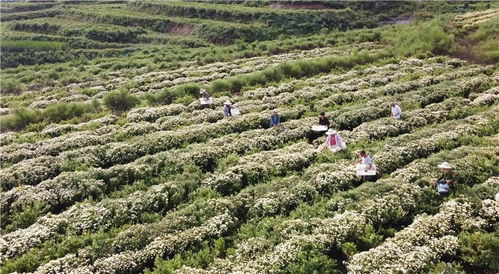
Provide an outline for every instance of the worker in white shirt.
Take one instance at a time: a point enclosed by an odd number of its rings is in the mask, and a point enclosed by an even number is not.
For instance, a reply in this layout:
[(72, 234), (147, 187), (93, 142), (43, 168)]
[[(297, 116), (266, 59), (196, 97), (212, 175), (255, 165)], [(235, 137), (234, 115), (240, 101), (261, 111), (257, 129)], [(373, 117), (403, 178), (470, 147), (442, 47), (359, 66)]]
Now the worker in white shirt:
[(213, 100), (211, 96), (209, 94), (205, 89), (201, 89), (200, 94), (201, 95), (200, 102), (201, 108), (205, 109), (206, 108), (211, 108), (211, 107)]
[(371, 181), (376, 181), (378, 176), (378, 174), (376, 170), (376, 167), (371, 157), (364, 150), (360, 150), (359, 155), (360, 159), (354, 163), (354, 164), (358, 165), (356, 169), (357, 169), (357, 173), (361, 178), (362, 182)]
[(397, 104), (393, 103), (390, 104), (391, 108), (391, 117), (395, 119), (400, 119), (401, 117), (402, 112), (401, 108)]

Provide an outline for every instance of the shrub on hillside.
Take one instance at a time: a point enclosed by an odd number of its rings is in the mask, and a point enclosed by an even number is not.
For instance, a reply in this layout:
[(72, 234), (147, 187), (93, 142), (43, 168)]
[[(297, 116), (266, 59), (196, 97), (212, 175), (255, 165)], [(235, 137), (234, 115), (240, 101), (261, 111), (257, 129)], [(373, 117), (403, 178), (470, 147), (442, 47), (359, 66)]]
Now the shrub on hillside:
[(181, 97), (182, 94), (177, 89), (173, 89), (165, 88), (160, 92), (156, 94), (149, 94), (149, 93), (145, 95), (145, 98), (149, 104), (149, 105), (170, 104), (177, 98)]
[(116, 112), (119, 112), (128, 110), (138, 104), (139, 102), (138, 98), (135, 96), (130, 94), (127, 90), (122, 89), (120, 90), (116, 90), (109, 93), (104, 97), (104, 102), (105, 106), (112, 110)]
[(188, 84), (182, 85), (176, 88), (176, 92), (184, 95), (188, 95), (196, 97), (198, 97), (201, 88), (198, 84), (192, 83)]
[(21, 90), (20, 85), (18, 82), (14, 81), (3, 81), (0, 83), (0, 87), (1, 93), (19, 93)]
[(14, 110), (12, 114), (5, 116), (0, 118), (0, 126), (2, 129), (17, 130), (23, 129), (23, 128), (32, 123), (38, 122), (42, 120), (42, 116), (40, 111), (26, 108), (20, 108)]
[(82, 103), (78, 102), (72, 103), (60, 103), (52, 105), (46, 108), (43, 115), (48, 121), (52, 122), (56, 122), (70, 119), (83, 116), (84, 114), (96, 111), (99, 107), (99, 103), (96, 101), (93, 103)]
[(412, 24), (407, 26), (403, 29), (399, 27), (390, 29), (386, 31), (382, 34), (382, 41), (387, 42), (393, 46), (390, 50), (405, 56), (426, 52), (430, 52), (436, 54), (447, 54), (453, 51), (456, 46), (454, 35), (446, 31), (443, 20), (439, 19), (436, 19), (428, 22)]
[(460, 238), (460, 248), (461, 258), (472, 265), (497, 271), (499, 270), (499, 262), (497, 259), (499, 256), (499, 233), (482, 233), (478, 232), (472, 234), (466, 233), (462, 233), (459, 238)]

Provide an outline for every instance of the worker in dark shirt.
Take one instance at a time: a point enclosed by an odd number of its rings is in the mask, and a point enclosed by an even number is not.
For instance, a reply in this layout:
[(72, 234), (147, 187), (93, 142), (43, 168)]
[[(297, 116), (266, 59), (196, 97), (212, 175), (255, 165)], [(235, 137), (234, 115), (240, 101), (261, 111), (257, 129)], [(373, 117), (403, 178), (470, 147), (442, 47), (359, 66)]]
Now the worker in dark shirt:
[(328, 127), (329, 129), (330, 123), (327, 117), (326, 117), (324, 112), (321, 112), (319, 116), (319, 125), (324, 125)]
[(448, 196), (450, 193), (450, 185), (452, 184), (455, 177), (455, 173), (453, 172), (452, 167), (449, 163), (445, 162), (437, 166), (442, 169), (442, 173), (440, 177), (434, 182), (437, 186), (437, 191), (440, 196)]
[(319, 116), (319, 125), (324, 126), (325, 126), (325, 128), (319, 131), (314, 130), (310, 130), (307, 135), (307, 137), (309, 144), (312, 144), (313, 140), (314, 140), (324, 135), (327, 130), (329, 129), (330, 123), (324, 112), (321, 112)]

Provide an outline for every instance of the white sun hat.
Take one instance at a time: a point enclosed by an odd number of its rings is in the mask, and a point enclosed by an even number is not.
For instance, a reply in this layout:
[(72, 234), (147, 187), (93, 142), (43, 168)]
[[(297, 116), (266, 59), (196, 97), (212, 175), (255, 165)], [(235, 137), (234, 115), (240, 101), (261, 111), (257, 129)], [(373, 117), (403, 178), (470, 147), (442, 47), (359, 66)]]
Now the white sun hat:
[(206, 89), (202, 88), (200, 90), (200, 94), (202, 94), (207, 91)]
[(325, 133), (328, 135), (332, 135), (337, 133), (335, 130), (331, 129), (330, 129)]
[(452, 169), (452, 166), (447, 162), (443, 162), (442, 164), (438, 165), (439, 168), (446, 169)]
[(231, 103), (229, 100), (225, 101), (224, 105), (225, 104), (226, 105), (230, 105)]

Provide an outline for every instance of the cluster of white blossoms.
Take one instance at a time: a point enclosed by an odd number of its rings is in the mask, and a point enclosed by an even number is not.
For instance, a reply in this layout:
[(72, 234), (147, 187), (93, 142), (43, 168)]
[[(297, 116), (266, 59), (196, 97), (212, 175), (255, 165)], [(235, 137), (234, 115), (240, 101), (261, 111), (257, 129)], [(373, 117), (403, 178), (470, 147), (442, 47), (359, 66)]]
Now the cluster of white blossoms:
[(246, 185), (258, 182), (272, 176), (285, 174), (287, 170), (300, 170), (311, 164), (318, 152), (315, 148), (310, 145), (299, 143), (286, 148), (273, 151), (263, 152), (241, 159), (237, 165), (229, 168), (229, 170), (220, 174), (215, 174), (207, 179), (202, 183), (218, 190), (223, 193), (234, 185)]
[[(0, 260), (15, 259), (49, 242), (129, 225), (110, 240), (109, 247), (95, 255), (91, 246), (81, 248), (77, 252), (51, 261), (37, 269), (37, 273), (111, 273), (142, 270), (152, 265), (157, 257), (170, 258), (185, 251), (198, 248), (202, 242), (235, 233), (241, 225), (267, 216), (288, 215), (301, 204), (315, 201), (317, 196), (332, 197), (324, 206), (326, 218), (308, 218), (281, 220), (274, 226), (277, 239), (244, 236), (235, 242), (234, 252), (223, 259), (218, 259), (205, 269), (181, 268), (178, 273), (225, 273), (239, 271), (246, 273), (276, 272), (299, 259), (300, 253), (308, 248), (323, 250), (338, 248), (363, 234), (367, 226), (395, 223), (418, 211), (436, 175), (436, 163), (449, 160), (471, 182), (484, 180), (473, 171), (478, 167), (486, 172), (491, 171), (498, 148), (461, 146), (495, 122), (497, 115), (497, 77), (484, 74), (487, 68), (467, 64), (458, 60), (440, 57), (421, 60), (412, 58), (391, 64), (351, 70), (341, 74), (329, 74), (314, 78), (293, 80), (284, 84), (244, 91), (239, 96), (214, 98), (215, 109), (199, 109), (199, 102), (133, 109), (122, 119), (112, 115), (74, 125), (61, 124), (48, 126), (38, 133), (0, 133), (1, 150), (5, 168), (0, 172), (2, 219), (25, 213), (28, 206), (39, 205), (38, 218), (33, 224), (4, 234), (0, 243)], [(309, 114), (323, 110), (349, 147), (373, 140), (368, 150), (381, 173), (392, 173), (389, 177), (377, 181), (385, 188), (379, 192), (372, 183), (359, 185), (355, 170), (349, 161), (339, 160), (329, 163), (317, 163), (322, 148), (302, 142), (317, 119)], [(284, 61), (332, 54), (330, 48), (264, 58), (249, 58), (168, 72), (156, 72), (138, 76), (132, 80), (142, 86), (133, 92), (153, 91), (153, 85), (176, 85), (185, 81), (208, 81), (270, 67)], [(382, 243), (379, 248), (403, 253), (403, 260), (397, 261), (388, 255), (376, 261), (380, 268), (409, 272), (421, 270), (422, 262), (432, 262), (456, 249), (455, 233), (425, 235), (425, 244), (401, 244), (393, 239)], [(485, 200), (480, 208), (469, 206), (451, 216), (473, 216), (467, 219), (451, 218), (462, 229), (474, 229), (489, 226), (499, 213), (495, 201)], [(114, 192), (143, 179), (148, 180), (160, 175), (170, 178), (129, 194), (114, 196)], [(241, 116), (224, 119), (220, 106), (229, 98), (241, 111)], [(476, 188), (480, 199), (489, 199), (498, 182), (492, 178)], [(102, 87), (98, 99), (109, 90), (129, 81), (120, 73), (115, 80), (95, 83)], [(177, 179), (182, 172), (188, 172), (193, 164), (205, 173), (194, 181)], [(403, 120), (388, 119), (390, 102), (396, 102), (404, 108)], [(281, 127), (269, 128), (269, 109), (279, 109), (282, 121)], [(206, 189), (219, 192), (217, 198), (189, 200)], [(219, 162), (230, 154), (242, 155), (233, 163)], [(79, 100), (75, 93), (69, 98), (47, 97), (43, 100)], [(152, 212), (158, 220), (148, 224), (143, 222)], [(88, 83), (82, 83), (81, 87), (98, 88)], [(377, 46), (364, 45), (366, 49), (377, 50)], [(393, 238), (403, 238), (404, 229)], [(357, 261), (351, 258), (350, 267), (355, 267)], [(314, 143), (325, 142), (323, 136)], [(458, 203), (471, 204), (460, 199)]]
[[(340, 246), (349, 237), (355, 237), (361, 234), (365, 225), (369, 224), (386, 222), (398, 218), (403, 218), (420, 203), (422, 189), (410, 181), (406, 181), (399, 175), (421, 166), (421, 162), (431, 168), (426, 172), (413, 174), (422, 177), (434, 176), (434, 162), (445, 157), (444, 153), (430, 157), (432, 159), (422, 159), (401, 169), (394, 177), (380, 180), (392, 189), (381, 196), (370, 197), (363, 201), (351, 203), (355, 211), (334, 207), (337, 211), (332, 218), (303, 220), (297, 219), (286, 221), (276, 227), (283, 242), (273, 247), (269, 241), (261, 238), (251, 238), (237, 244), (235, 252), (226, 259), (218, 259), (207, 269), (196, 269), (184, 267), (175, 273), (232, 273), (237, 269), (243, 269), (245, 273), (254, 273), (271, 272), (275, 270), (274, 266), (284, 266), (296, 260), (297, 254), (307, 246), (312, 245), (320, 249), (333, 245)], [(427, 260), (431, 256), (435, 257), (434, 249), (447, 253), (455, 246), (457, 238), (445, 235), (440, 239), (430, 239), (427, 245), (415, 248), (415, 251), (405, 256), (405, 266), (399, 266), (397, 270), (403, 270), (415, 261), (410, 259), (417, 255), (420, 260)], [(492, 205), (492, 200), (484, 200), (482, 208), (475, 212), (480, 216), (471, 221), (475, 226), (479, 225), (493, 224), (497, 217), (498, 204)], [(476, 149), (462, 146), (458, 151), (456, 166), (464, 172), (471, 172), (475, 169), (463, 164), (473, 159)], [(462, 216), (473, 210), (469, 203), (467, 206), (456, 215)], [(484, 149), (479, 152), (486, 158), (495, 153)], [(416, 242), (421, 236), (417, 236), (425, 233), (423, 229), (414, 236)], [(466, 219), (461, 218), (462, 225), (469, 223)], [(485, 184), (492, 184), (489, 179)], [(400, 241), (403, 241), (404, 237), (400, 237)], [(452, 207), (456, 210), (461, 207)], [(338, 214), (340, 210), (345, 212)], [(334, 221), (340, 219), (339, 223)]]
[[(81, 150), (85, 160), (86, 161), (78, 160), (78, 162), (84, 162), (92, 166), (106, 166), (118, 163), (122, 163), (132, 160), (145, 154), (155, 153), (147, 149), (141, 148), (142, 139), (137, 142), (138, 146), (130, 142), (124, 143), (113, 143), (100, 146), (87, 147)], [(187, 128), (181, 131), (165, 132), (166, 136), (154, 130), (158, 128), (152, 125), (149, 127), (141, 127), (142, 131), (138, 132), (133, 125), (131, 125), (118, 132), (123, 132), (132, 135), (145, 133), (146, 145), (150, 145), (155, 140), (162, 139), (158, 141), (166, 146), (155, 147), (157, 151), (177, 146), (182, 143), (189, 142), (188, 135), (192, 138), (198, 138), (198, 131), (196, 126), (191, 129)], [(376, 107), (366, 108), (361, 106), (359, 107), (342, 110), (338, 113), (332, 113), (331, 116), (337, 116), (336, 120), (339, 127), (344, 126), (353, 126), (367, 120), (375, 119), (385, 114), (387, 109)], [(54, 142), (58, 148), (84, 146), (93, 140), (80, 137), (86, 142), (79, 144), (73, 144), (78, 142), (68, 139), (69, 146), (64, 142), (60, 143)], [(29, 154), (22, 156), (23, 150), (15, 152), (13, 156), (8, 154), (4, 156), (6, 157), (29, 158), (31, 154), (36, 155), (34, 151), (24, 151)], [(73, 160), (76, 152), (77, 160), (78, 158), (77, 150), (61, 155), (62, 159), (67, 159), (70, 155)], [(268, 116), (263, 112), (260, 117), (262, 122), (253, 124), (257, 126), (261, 125)], [(221, 124), (216, 123), (204, 129), (210, 130), (210, 128), (223, 127), (223, 123)], [(109, 139), (94, 137), (99, 142), (105, 142)], [(176, 144), (164, 142), (169, 139), (172, 140), (177, 140)], [(370, 102), (369, 105), (376, 105), (381, 103), (377, 101), (375, 102)], [(64, 161), (59, 158), (56, 162), (63, 163)], [(372, 115), (365, 115), (366, 112), (372, 112)], [(112, 132), (104, 136), (112, 136)], [(202, 134), (207, 138), (211, 135)], [(96, 153), (101, 159), (95, 157)], [(186, 131), (192, 133), (186, 135)], [(104, 130), (97, 131), (97, 134)], [(176, 139), (170, 136), (177, 136)], [(52, 170), (57, 169), (52, 166)], [(94, 158), (91, 162), (87, 161)], [(415, 96), (418, 96), (415, 90)], [(390, 100), (385, 98), (386, 102)], [(42, 180), (49, 178), (41, 178)], [(10, 185), (15, 185), (15, 182)], [(244, 117), (249, 119), (251, 117)], [(218, 132), (215, 128), (215, 132)], [(177, 137), (181, 136), (185, 138)], [(122, 153), (115, 152), (119, 151)]]
[[(55, 193), (59, 193), (69, 186), (71, 190), (67, 189), (71, 195), (66, 194), (65, 196), (70, 201), (76, 197), (85, 197), (79, 195), (89, 195), (94, 191), (98, 193), (103, 190), (99, 187), (95, 188), (95, 182), (102, 182), (98, 178), (101, 178), (103, 175), (107, 177), (120, 176), (119, 173), (128, 174), (132, 171), (136, 174), (143, 174), (151, 171), (152, 167), (148, 166), (139, 167), (138, 169), (133, 166), (125, 165), (126, 166), (112, 168), (103, 174), (105, 170), (88, 172), (71, 179), (81, 180), (78, 178), (96, 178), (95, 180), (83, 180), (81, 184), (75, 189), (76, 185), (65, 182), (61, 182), (70, 177), (72, 173), (68, 173), (61, 177), (47, 182), (33, 188), (25, 187), (19, 190), (16, 195), (17, 189), (3, 197), (4, 205), (9, 206), (16, 207), (23, 204), (35, 201), (40, 201), (55, 206), (59, 203), (52, 204), (51, 200), (56, 200), (55, 196), (50, 195), (52, 185), (56, 189), (61, 189)], [(432, 138), (424, 139), (423, 143), (420, 139), (416, 144), (411, 145), (416, 148), (420, 147), (419, 143), (430, 145), (426, 151), (432, 151), (432, 140), (436, 140), (437, 143), (448, 138), (455, 139), (460, 133), (473, 132), (469, 127), (460, 127), (456, 133), (448, 133), (437, 135), (444, 139)], [(299, 138), (303, 137), (306, 130), (306, 125), (308, 122), (302, 124), (300, 131), (295, 132), (299, 134), (294, 138)], [(393, 158), (393, 162), (399, 161), (398, 158)], [(49, 200), (43, 200), (47, 197), (54, 197)], [(273, 139), (268, 138), (264, 138), (266, 142)], [(404, 149), (397, 148), (404, 154)], [(9, 205), (14, 199), (19, 200)], [(353, 176), (351, 171), (348, 176)], [(233, 148), (238, 151), (237, 147)], [(251, 146), (246, 149), (250, 150)], [(377, 154), (374, 159), (378, 158)], [(390, 159), (385, 162), (389, 163)], [(273, 147), (271, 143), (269, 147)], [(202, 148), (206, 149), (206, 145)], [(35, 194), (31, 194), (31, 192), (35, 192)], [(90, 193), (87, 192), (91, 189)], [(264, 143), (260, 143), (262, 146)], [(379, 157), (383, 157), (381, 154)], [(250, 132), (245, 133), (250, 134)], [(390, 155), (386, 157), (391, 157)]]
[(481, 93), (474, 93), (470, 94), (470, 99), (473, 99), (472, 105), (491, 105), (499, 99), (499, 87), (493, 87), (486, 91)]
[[(416, 217), (412, 224), (408, 227), (396, 233), (394, 237), (387, 240), (379, 246), (368, 251), (362, 252), (354, 255), (349, 262), (347, 268), (350, 273), (382, 273), (391, 272), (412, 273), (422, 271), (429, 263), (434, 262), (442, 256), (446, 254), (450, 255), (455, 253), (458, 247), (458, 241), (456, 235), (462, 227), (471, 222), (477, 225), (476, 219), (486, 218), (489, 222), (484, 223), (479, 221), (478, 224), (490, 224), (498, 220), (499, 202), (488, 200), (483, 202), (479, 212), (475, 211), (469, 202), (456, 200), (451, 200), (442, 205), (439, 213), (431, 216), (423, 215)], [(480, 214), (483, 212), (491, 212), (494, 216), (487, 214)]]

